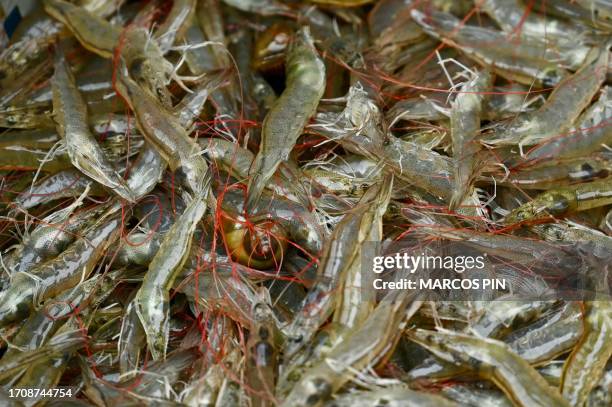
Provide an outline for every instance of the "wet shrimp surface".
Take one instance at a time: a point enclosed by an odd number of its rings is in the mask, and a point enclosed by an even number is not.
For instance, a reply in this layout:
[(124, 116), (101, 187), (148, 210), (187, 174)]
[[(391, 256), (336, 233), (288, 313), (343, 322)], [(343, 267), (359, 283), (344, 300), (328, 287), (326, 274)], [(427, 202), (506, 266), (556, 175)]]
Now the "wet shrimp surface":
[(0, 123), (0, 404), (10, 406), (354, 406), (544, 406), (600, 407), (612, 405), (612, 8), (608, 0), (403, 0), (114, 0), (43, 0), (0, 11)]

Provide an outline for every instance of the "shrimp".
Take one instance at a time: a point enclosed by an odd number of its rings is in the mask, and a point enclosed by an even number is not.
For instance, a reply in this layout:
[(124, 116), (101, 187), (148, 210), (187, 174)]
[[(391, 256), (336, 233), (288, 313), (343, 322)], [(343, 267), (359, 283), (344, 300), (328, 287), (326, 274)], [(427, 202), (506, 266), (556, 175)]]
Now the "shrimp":
[[(300, 313), (296, 315), (288, 330), (288, 340), (286, 345), (285, 354), (289, 356), (293, 355), (309, 341), (323, 322), (330, 316), (333, 310), (333, 294), (336, 290), (340, 281), (345, 281), (347, 274), (355, 262), (359, 263), (362, 246), (371, 234), (375, 224), (375, 220), (379, 218), (379, 206), (385, 206), (385, 201), (389, 196), (388, 190), (392, 184), (389, 178), (383, 185), (375, 185), (366, 192), (354, 210), (346, 214), (334, 230), (322, 254), (316, 280), (303, 303)], [(358, 266), (353, 272), (357, 272)], [(356, 283), (352, 279), (350, 283)]]
[[(87, 308), (87, 302), (92, 302), (91, 295), (99, 294), (98, 298), (93, 298), (94, 308), (108, 297), (117, 282), (106, 280), (97, 281), (97, 286), (88, 285), (88, 291), (80, 293), (84, 298), (80, 306), (71, 303), (63, 304), (64, 308), (64, 317), (69, 316), (68, 320), (60, 319), (49, 320), (54, 316), (45, 316), (46, 320), (51, 322), (35, 327), (38, 329), (47, 328), (37, 340), (52, 343), (56, 337), (63, 338), (71, 332), (78, 332), (80, 327), (78, 316), (70, 315), (76, 307), (81, 307), (81, 318), (87, 318), (91, 313), (91, 309)], [(61, 352), (56, 355), (50, 354), (48, 359), (30, 365), (25, 368), (24, 372), (15, 385), (24, 387), (39, 386), (46, 388), (56, 386), (67, 366), (67, 361), (73, 356), (75, 349), (70, 349), (65, 352)], [(38, 348), (35, 343), (30, 343), (28, 347), (22, 348), (20, 353), (11, 354), (12, 359), (20, 359), (23, 353), (31, 352)], [(4, 356), (2, 361), (10, 363), (11, 358)], [(101, 288), (110, 290), (106, 292), (99, 290)], [(113, 273), (113, 277), (117, 277), (117, 273)], [(45, 340), (50, 336), (49, 341)]]
[(572, 21), (579, 21), (597, 29), (608, 31), (612, 31), (612, 21), (608, 18), (605, 17), (605, 13), (600, 13), (598, 8), (593, 9), (586, 4), (586, 2), (581, 2), (587, 7), (581, 7), (580, 2), (574, 2), (566, 0), (556, 1), (549, 4), (534, 4), (538, 11), (552, 15)]
[(437, 11), (433, 11), (426, 14), (414, 8), (411, 12), (413, 18), (427, 34), (461, 50), (468, 56), (480, 64), (486, 66), (494, 72), (506, 78), (531, 86), (535, 78), (537, 85), (553, 86), (560, 82), (568, 73), (556, 65), (557, 55), (546, 55), (548, 48), (536, 39), (529, 41), (522, 40), (519, 44), (508, 42), (505, 34), (489, 29), (467, 25), (462, 25), (459, 19), (450, 14)]
[(579, 157), (585, 157), (596, 151), (601, 150), (603, 145), (607, 145), (612, 144), (612, 126), (609, 125), (612, 120), (612, 88), (606, 85), (601, 91), (598, 100), (583, 113), (578, 120), (577, 125), (573, 127), (571, 131), (561, 137), (553, 138), (545, 141), (524, 153), (524, 158), (533, 162), (536, 162), (554, 157), (556, 159), (563, 159)]
[(89, 186), (89, 195), (96, 196), (104, 195), (105, 191), (92, 181), (81, 174), (78, 170), (72, 169), (67, 169), (47, 177), (42, 180), (31, 188), (19, 194), (14, 202), (15, 207), (23, 209), (30, 209), (45, 203), (58, 199), (69, 197), (77, 197), (83, 193)]
[(579, 340), (583, 333), (582, 320), (582, 314), (577, 304), (571, 302), (564, 305), (560, 311), (547, 315), (524, 327), (518, 329), (507, 336), (504, 340), (514, 352), (532, 365), (538, 365), (549, 361), (573, 348)]
[(10, 287), (5, 291), (0, 299), (0, 325), (4, 326), (11, 322), (28, 315), (36, 301), (40, 301), (52, 297), (69, 288), (76, 286), (81, 280), (89, 275), (112, 242), (118, 237), (121, 220), (111, 210), (109, 214), (104, 216), (82, 237), (76, 241), (57, 257), (39, 265), (28, 272), (19, 272), (13, 276)]
[(165, 359), (169, 330), (169, 291), (178, 273), (184, 264), (190, 249), (193, 235), (198, 222), (202, 217), (206, 209), (206, 199), (201, 197), (195, 197), (181, 216), (166, 234), (155, 257), (151, 261), (148, 270), (144, 277), (142, 285), (133, 301), (136, 312), (144, 329), (151, 354), (155, 360)]
[(227, 83), (228, 75), (226, 70), (208, 75), (189, 93), (174, 108), (175, 115), (183, 127), (188, 130), (191, 129), (194, 123), (200, 115), (208, 98), (220, 88), (224, 87)]
[(510, 328), (520, 323), (532, 320), (550, 309), (555, 305), (555, 301), (499, 301), (487, 306), (486, 311), (471, 327), (474, 332), (485, 337), (494, 338), (501, 337)]
[[(580, 321), (580, 316), (574, 307), (568, 306), (559, 312), (555, 312), (552, 317), (545, 316), (555, 303), (538, 301), (533, 302), (523, 301), (496, 301), (489, 304), (485, 313), (468, 329), (485, 338), (502, 338), (510, 346), (511, 350), (531, 364), (537, 364), (551, 359), (555, 356), (564, 352), (576, 343), (581, 332)], [(436, 358), (428, 358), (407, 373), (406, 379), (410, 381), (424, 379), (430, 381), (446, 380), (465, 372), (465, 367), (455, 365), (440, 361)], [(530, 320), (536, 320), (526, 327), (517, 329), (508, 336), (508, 330)], [(544, 314), (544, 319), (535, 319)]]
[(450, 199), (452, 192), (452, 163), (450, 159), (433, 151), (424, 148), (412, 142), (402, 140), (386, 133), (382, 128), (382, 116), (377, 106), (359, 84), (350, 88), (345, 109), (341, 114), (330, 117), (317, 116), (315, 125), (310, 126), (319, 132), (333, 139), (338, 139), (344, 148), (356, 154), (362, 155), (371, 160), (383, 164), (399, 179), (421, 188), (435, 196)]
[[(249, 386), (253, 393), (251, 398), (253, 406), (267, 406), (272, 404), (274, 389), (278, 366), (278, 341), (276, 331), (276, 324), (274, 321), (274, 316), (269, 314), (271, 310), (267, 303), (263, 308), (259, 302), (254, 305), (253, 314), (255, 318), (252, 324), (247, 345), (247, 378)], [(265, 292), (261, 296), (267, 296), (269, 301), (269, 293)]]
[(542, 377), (525, 361), (513, 353), (505, 343), (490, 339), (483, 339), (468, 335), (451, 332), (438, 332), (419, 329), (408, 333), (410, 339), (427, 349), (440, 359), (461, 366), (467, 367), (474, 371), (484, 378), (492, 380), (518, 406), (569, 406), (568, 402), (559, 394), (558, 390), (550, 387)]
[(277, 14), (286, 15), (291, 15), (291, 9), (287, 5), (275, 0), (224, 0), (224, 3), (235, 8), (245, 12), (256, 13), (263, 15), (273, 15)]
[(560, 217), (572, 212), (582, 211), (607, 205), (612, 203), (612, 178), (608, 178), (594, 182), (559, 188), (552, 189), (542, 193), (528, 202), (513, 210), (503, 221), (507, 224), (517, 223), (519, 222), (540, 220), (552, 217)]
[(467, 384), (459, 383), (447, 386), (445, 385), (441, 390), (442, 395), (458, 403), (462, 406), (467, 406), (476, 407), (480, 406), (495, 407), (511, 407), (512, 404), (508, 398), (503, 393), (494, 387), (488, 386), (483, 388), (483, 383)]
[[(200, 378), (189, 383), (180, 394), (179, 398), (181, 402), (189, 406), (195, 407), (200, 406), (215, 406), (226, 374), (224, 367), (220, 364), (215, 364), (208, 369)], [(236, 350), (232, 350), (230, 354), (223, 359), (229, 365), (235, 365), (235, 359), (237, 359), (237, 354)]]
[(51, 128), (55, 125), (51, 118), (52, 108), (49, 103), (43, 102), (38, 103), (33, 103), (22, 106), (8, 105), (10, 106), (3, 106), (0, 111), (0, 125), (7, 128), (20, 129)]
[[(185, 61), (190, 70), (194, 75), (201, 76), (219, 69), (230, 72), (232, 68), (226, 47), (228, 42), (224, 35), (222, 24), (222, 17), (219, 9), (220, 5), (215, 1), (204, 1), (199, 3), (196, 9), (197, 18), (192, 17), (184, 37), (186, 42), (184, 54)], [(226, 115), (230, 117), (236, 117), (240, 114), (236, 103), (239, 99), (236, 87), (229, 83), (229, 85), (211, 94), (211, 100), (219, 115)], [(198, 46), (198, 44), (207, 44), (208, 40), (208, 46)]]
[(612, 237), (606, 235), (598, 230), (589, 228), (585, 226), (575, 226), (568, 222), (555, 223), (539, 225), (533, 225), (530, 229), (541, 237), (541, 238), (550, 242), (565, 242), (578, 245), (583, 245), (590, 248), (592, 255), (601, 259), (607, 259), (612, 250)]
[[(172, 385), (180, 379), (183, 372), (191, 367), (198, 358), (199, 354), (196, 347), (195, 348), (179, 349), (168, 354), (168, 357), (163, 360), (152, 362), (142, 370), (138, 376), (124, 382), (123, 384), (127, 393), (142, 400), (171, 400), (172, 394)], [(115, 405), (123, 403), (109, 401), (108, 404)]]
[(611, 5), (609, 0), (577, 0), (576, 3), (578, 3), (580, 6), (589, 11), (597, 17), (602, 18), (608, 21), (612, 20), (612, 12), (610, 8)]
[(117, 85), (118, 90), (126, 100), (136, 116), (138, 127), (147, 140), (160, 154), (167, 163), (172, 171), (181, 169), (186, 178), (186, 185), (194, 194), (208, 194), (211, 178), (207, 163), (198, 153), (199, 147), (187, 134), (180, 121), (172, 113), (167, 111), (155, 98), (151, 93), (143, 89), (125, 73), (125, 65), (121, 64)]
[(362, 407), (379, 406), (398, 407), (402, 406), (407, 407), (458, 407), (459, 405), (446, 398), (439, 395), (411, 390), (406, 386), (398, 385), (366, 391), (357, 391), (340, 396), (325, 404), (326, 407)]
[[(179, 81), (179, 77), (174, 74), (174, 66), (163, 57), (164, 52), (155, 41), (150, 41), (147, 31), (141, 27), (128, 28), (123, 35), (120, 27), (116, 27), (107, 21), (94, 15), (85, 9), (74, 5), (62, 0), (46, 0), (44, 5), (49, 14), (68, 26), (80, 43), (87, 49), (105, 58), (113, 58), (116, 46), (120, 48), (120, 53), (126, 60), (131, 74), (157, 95), (165, 106), (171, 106), (170, 95), (166, 87), (173, 75)], [(122, 36), (126, 37), (123, 41)]]
[(484, 142), (491, 145), (508, 145), (517, 144), (521, 146), (544, 142), (569, 130), (576, 119), (597, 93), (605, 79), (610, 52), (605, 47), (593, 49), (587, 58), (584, 65), (575, 73), (561, 81), (551, 93), (546, 102), (538, 110), (520, 115), (514, 120), (495, 129), (492, 135), (487, 137)]
[(47, 361), (55, 357), (59, 357), (68, 352), (73, 352), (85, 346), (84, 335), (80, 330), (71, 330), (60, 334), (56, 334), (48, 343), (37, 349), (21, 353), (16, 357), (5, 363), (0, 363), (0, 380), (4, 381), (20, 373), (24, 368), (34, 364)]
[[(31, 315), (24, 323), (16, 335), (12, 338), (11, 342), (13, 346), (7, 350), (3, 357), (3, 363), (9, 360), (17, 354), (37, 349), (41, 346), (66, 322), (66, 318), (78, 307), (86, 307), (88, 302), (97, 294), (101, 293), (97, 288), (103, 280), (101, 275), (96, 275), (72, 289), (62, 292), (57, 296), (48, 300), (43, 304), (42, 309)], [(106, 283), (103, 288), (110, 288)]]
[(129, 378), (135, 375), (139, 366), (142, 356), (142, 350), (146, 344), (146, 335), (144, 329), (137, 313), (135, 304), (132, 300), (127, 306), (121, 326), (120, 334), (118, 342), (119, 362), (120, 372), (124, 377)]
[(19, 25), (19, 28), (27, 27), (24, 33), (16, 31), (11, 39), (11, 43), (0, 52), (0, 84), (3, 90), (9, 86), (34, 64), (41, 61), (46, 55), (47, 46), (52, 43), (55, 37), (61, 31), (61, 24), (49, 18), (46, 14), (39, 12), (34, 12), (27, 16), (23, 22)]
[(196, 0), (174, 0), (171, 8), (163, 23), (157, 29), (155, 33), (159, 47), (164, 53), (170, 49), (176, 38), (182, 36), (183, 31), (186, 29), (186, 24), (193, 15), (194, 15), (196, 7)]
[(324, 191), (338, 195), (344, 195), (360, 197), (370, 187), (381, 180), (381, 175), (380, 173), (373, 177), (367, 178), (363, 178), (353, 177), (346, 174), (342, 174), (332, 170), (315, 168), (304, 170), (304, 175), (311, 179), (314, 188), (322, 188)]
[[(125, 33), (125, 39), (120, 45), (121, 47), (120, 52), (121, 56), (124, 60), (129, 73), (136, 81), (158, 98), (162, 105), (169, 109), (172, 105), (171, 95), (166, 86), (169, 84), (172, 77), (179, 79), (174, 73), (174, 68), (172, 64), (164, 58), (164, 53), (155, 41), (151, 41), (147, 30), (142, 27), (129, 28)], [(186, 89), (184, 84), (179, 81), (178, 83)], [(119, 69), (122, 69), (121, 63)], [(121, 95), (127, 99), (125, 95)]]
[[(365, 256), (370, 256), (370, 253), (361, 248), (358, 257), (354, 259), (345, 273), (340, 274), (338, 284), (338, 294), (336, 298), (333, 317), (332, 321), (343, 330), (353, 329), (361, 325), (371, 313), (375, 305), (375, 294), (373, 290), (373, 273), (364, 273), (361, 260)], [(383, 238), (383, 218), (390, 200), (393, 183), (393, 177), (389, 176), (382, 180), (383, 186), (379, 191), (377, 200), (373, 204), (371, 227), (366, 238), (369, 244), (381, 242)]]
[(311, 368), (307, 370), (280, 406), (319, 406), (353, 377), (355, 373), (373, 366), (394, 348), (400, 334), (408, 320), (416, 313), (422, 304), (414, 294), (403, 290), (389, 293), (378, 305), (367, 319), (361, 326), (350, 331), (344, 340), (334, 347), (326, 357)]
[[(78, 231), (90, 225), (94, 222), (96, 216), (100, 215), (100, 211), (95, 209), (78, 213), (71, 217), (76, 207), (80, 206), (85, 194), (76, 201), (70, 206), (53, 213), (40, 221), (40, 225), (36, 227), (22, 243), (11, 253), (11, 257), (16, 259), (14, 266), (8, 266), (12, 273), (21, 272), (25, 272), (41, 263), (58, 255), (71, 243), (76, 239), (76, 235)], [(6, 264), (11, 264), (11, 261), (7, 259)]]
[(511, 174), (503, 179), (503, 183), (515, 185), (523, 189), (545, 189), (561, 187), (594, 180), (608, 177), (612, 172), (612, 155), (605, 153), (583, 158), (551, 160), (533, 168), (528, 167)]
[(156, 149), (151, 144), (146, 143), (142, 149), (134, 165), (130, 168), (130, 172), (127, 179), (127, 184), (133, 192), (136, 201), (142, 198), (154, 189), (161, 179), (166, 168), (166, 164)]
[[(139, 157), (132, 167), (128, 176), (127, 183), (134, 192), (137, 199), (142, 198), (154, 188), (160, 180), (166, 168), (166, 163), (160, 154), (152, 144), (146, 143), (140, 153)], [(175, 108), (174, 114), (179, 125), (186, 129), (190, 128), (195, 120), (199, 115), (210, 92), (221, 84), (218, 82), (223, 80), (224, 76), (214, 76), (197, 87), (192, 94), (188, 94)]]
[(481, 7), (507, 33), (518, 35), (522, 38), (544, 38), (551, 46), (557, 50), (564, 61), (571, 61), (571, 66), (579, 66), (584, 60), (589, 51), (589, 47), (585, 43), (588, 39), (589, 31), (578, 25), (572, 25), (565, 22), (529, 12), (524, 4), (517, 0), (504, 1), (494, 0), (485, 0)]
[(247, 210), (252, 210), (257, 204), (261, 196), (262, 191), (282, 161), (286, 161), (290, 152), (307, 122), (315, 112), (319, 101), (325, 89), (325, 67), (316, 50), (308, 27), (303, 27), (297, 34), (288, 53), (286, 68), (287, 74), (286, 87), (282, 94), (276, 101), (264, 119), (261, 143), (249, 174), (250, 178), (248, 186)]
[(108, 188), (122, 198), (130, 202), (134, 202), (133, 192), (123, 179), (116, 171), (106, 157), (87, 126), (87, 109), (82, 97), (75, 85), (74, 78), (62, 52), (58, 51), (56, 55), (55, 72), (52, 80), (53, 92), (53, 107), (58, 133), (64, 139), (72, 164), (82, 172)]
[(453, 192), (449, 205), (450, 210), (454, 210), (463, 201), (471, 188), (475, 173), (479, 167), (477, 155), (480, 149), (476, 139), (479, 134), (483, 99), (482, 93), (490, 88), (492, 81), (491, 75), (487, 72), (481, 71), (475, 77), (471, 79), (462, 87), (452, 105), (451, 112), (451, 131), (454, 163)]
[(587, 399), (590, 392), (597, 384), (603, 375), (606, 364), (612, 355), (612, 310), (609, 299), (603, 299), (585, 302), (586, 312), (584, 319), (584, 333), (578, 344), (567, 359), (564, 368), (560, 387), (563, 395), (572, 405), (583, 405)]
[(102, 18), (94, 15), (84, 8), (76, 6), (63, 0), (44, 0), (43, 3), (46, 11), (53, 17), (67, 26), (83, 46), (90, 51), (95, 53), (105, 58), (112, 58), (115, 46), (118, 44), (120, 37), (120, 29)]

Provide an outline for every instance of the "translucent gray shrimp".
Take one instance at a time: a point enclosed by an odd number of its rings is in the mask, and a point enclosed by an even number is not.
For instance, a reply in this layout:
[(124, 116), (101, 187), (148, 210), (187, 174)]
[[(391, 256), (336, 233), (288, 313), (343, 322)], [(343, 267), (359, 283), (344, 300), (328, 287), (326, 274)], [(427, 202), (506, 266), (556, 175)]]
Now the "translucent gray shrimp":
[(550, 52), (544, 43), (537, 41), (522, 41), (518, 43), (508, 41), (506, 34), (486, 28), (464, 24), (458, 19), (450, 14), (438, 11), (432, 11), (427, 14), (415, 9), (410, 12), (414, 20), (430, 35), (450, 45), (458, 47), (471, 58), (495, 72), (508, 79), (517, 81), (526, 85), (531, 85), (535, 78), (537, 85), (554, 86), (568, 74), (565, 70), (557, 66), (558, 56)]
[(73, 215), (74, 209), (82, 203), (80, 199), (71, 206), (53, 213), (42, 220), (40, 223), (18, 247), (11, 253), (10, 258), (4, 260), (12, 274), (19, 272), (26, 272), (44, 262), (58, 255), (71, 243), (76, 239), (79, 231), (85, 229), (96, 221), (95, 217), (101, 214), (100, 210), (93, 209), (88, 211), (82, 211)]
[(37, 363), (47, 361), (51, 358), (55, 357), (59, 357), (67, 352), (75, 351), (85, 346), (84, 334), (79, 329), (62, 333), (53, 337), (48, 343), (41, 347), (31, 351), (22, 353), (6, 363), (0, 363), (0, 380), (5, 380), (13, 377), (24, 369), (24, 366), (28, 366)]
[(606, 86), (601, 90), (599, 98), (578, 118), (577, 122), (568, 133), (548, 140), (527, 151), (524, 152), (524, 158), (536, 163), (540, 160), (546, 160), (551, 158), (560, 159), (579, 157), (586, 157), (592, 153), (602, 149), (604, 145), (608, 145), (612, 144), (612, 87)]
[(31, 188), (19, 195), (15, 200), (15, 206), (24, 209), (29, 209), (52, 200), (70, 197), (77, 197), (83, 193), (89, 185), (92, 197), (103, 193), (103, 190), (88, 178), (75, 169), (68, 169), (56, 173), (45, 178)]
[(101, 218), (86, 234), (78, 239), (57, 257), (49, 260), (26, 272), (19, 272), (13, 276), (10, 287), (0, 296), (0, 325), (4, 325), (28, 315), (36, 302), (52, 297), (65, 290), (75, 286), (92, 272), (110, 244), (118, 237), (121, 221), (118, 216), (110, 214)]
[(54, 118), (57, 124), (57, 131), (65, 141), (68, 153), (74, 166), (82, 172), (108, 188), (116, 194), (130, 202), (134, 201), (133, 192), (107, 159), (88, 128), (87, 109), (82, 97), (76, 87), (73, 76), (61, 50), (56, 53), (55, 71), (52, 82)]
[(453, 152), (454, 175), (453, 180), (453, 193), (448, 206), (452, 211), (463, 202), (471, 188), (475, 173), (479, 167), (478, 156), (480, 145), (476, 139), (479, 135), (481, 118), (482, 104), (484, 98), (483, 92), (487, 91), (491, 85), (492, 79), (489, 73), (485, 71), (481, 71), (473, 78), (463, 85), (452, 104), (451, 111), (451, 133)]
[(612, 171), (612, 154), (604, 152), (600, 154), (593, 154), (588, 157), (582, 157), (571, 159), (551, 159), (546, 161), (539, 165), (522, 168), (521, 167), (500, 179), (501, 183), (514, 185), (524, 190), (533, 189), (542, 190), (566, 186), (608, 177)]
[(316, 50), (308, 27), (303, 27), (296, 35), (288, 54), (286, 67), (287, 77), (285, 89), (266, 116), (263, 123), (261, 143), (249, 174), (247, 209), (250, 210), (255, 207), (261, 196), (262, 191), (282, 161), (287, 160), (289, 154), (309, 119), (314, 114), (325, 89), (325, 67)]
[(584, 334), (580, 341), (566, 361), (562, 377), (561, 390), (564, 397), (573, 405), (583, 405), (587, 399), (589, 394), (603, 376), (606, 364), (612, 355), (612, 309), (609, 299), (602, 299), (594, 301), (585, 302), (586, 313), (584, 317)]
[(562, 80), (551, 93), (546, 102), (536, 111), (519, 115), (516, 119), (495, 129), (493, 134), (487, 137), (485, 143), (493, 145), (506, 145), (519, 144), (519, 146), (535, 144), (547, 141), (568, 131), (599, 90), (604, 81), (610, 53), (606, 47), (591, 50), (582, 67), (572, 75)]
[(414, 391), (405, 386), (398, 385), (367, 391), (357, 391), (340, 396), (324, 404), (325, 407), (367, 407), (371, 406), (406, 407), (454, 407), (459, 406), (452, 401), (439, 395), (423, 392)]
[(305, 372), (282, 403), (281, 406), (320, 406), (353, 377), (356, 372), (374, 365), (389, 351), (390, 344), (396, 343), (396, 339), (407, 322), (420, 307), (421, 303), (413, 293), (404, 290), (391, 292), (382, 300), (363, 324), (348, 333), (344, 341), (335, 346), (327, 356)]
[(527, 221), (539, 220), (554, 217), (561, 217), (573, 212), (582, 211), (607, 205), (612, 203), (612, 176), (602, 180), (565, 187), (551, 189), (538, 195), (534, 198), (516, 209), (506, 216), (504, 222), (508, 224)]
[(352, 212), (347, 213), (335, 228), (330, 238), (330, 243), (326, 245), (322, 254), (316, 280), (305, 299), (301, 310), (294, 318), (288, 330), (288, 339), (285, 351), (285, 355), (293, 355), (309, 341), (323, 322), (330, 316), (334, 308), (332, 293), (337, 290), (339, 282), (344, 280), (355, 262), (359, 263), (362, 246), (372, 231), (373, 227), (378, 227), (375, 223), (379, 208), (389, 197), (388, 190), (392, 184), (389, 179), (384, 186), (375, 185), (369, 189)]
[(204, 197), (194, 197), (183, 213), (165, 236), (156, 255), (151, 261), (147, 272), (144, 277), (142, 285), (134, 299), (135, 310), (146, 333), (148, 345), (154, 360), (165, 359), (169, 330), (169, 291), (178, 273), (186, 261), (197, 222), (203, 215), (206, 209), (206, 202)]
[(550, 43), (551, 48), (556, 48), (563, 60), (572, 62), (572, 66), (579, 66), (584, 60), (589, 51), (589, 35), (592, 31), (581, 26), (569, 24), (562, 20), (553, 19), (547, 16), (542, 16), (536, 13), (529, 12), (524, 4), (517, 0), (504, 1), (494, 0), (485, 0), (482, 5), (482, 9), (497, 22), (505, 32), (525, 38), (542, 38)]
[(170, 112), (149, 92), (141, 87), (132, 79), (128, 75), (125, 69), (125, 65), (121, 65), (118, 75), (117, 86), (118, 90), (127, 101), (130, 107), (135, 113), (138, 127), (147, 140), (160, 154), (173, 172), (180, 168), (186, 179), (185, 184), (194, 194), (208, 194), (211, 178), (207, 163), (198, 153), (201, 148), (190, 138), (179, 120)]
[(466, 367), (474, 371), (484, 378), (492, 380), (517, 406), (569, 406), (568, 402), (561, 396), (557, 389), (552, 387), (525, 361), (516, 355), (502, 342), (491, 339), (483, 339), (472, 336), (450, 332), (437, 332), (418, 329), (409, 333), (409, 337), (441, 359), (454, 364)]

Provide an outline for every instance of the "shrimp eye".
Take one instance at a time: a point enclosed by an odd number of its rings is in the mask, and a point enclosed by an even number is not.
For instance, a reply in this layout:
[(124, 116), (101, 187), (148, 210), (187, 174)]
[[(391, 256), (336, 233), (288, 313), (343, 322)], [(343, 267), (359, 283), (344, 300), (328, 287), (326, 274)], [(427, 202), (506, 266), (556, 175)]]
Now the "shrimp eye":
[(269, 338), (270, 334), (268, 329), (264, 327), (261, 327), (259, 331), (259, 336), (262, 340), (266, 340)]
[(306, 402), (307, 405), (315, 405), (321, 401), (331, 397), (332, 391), (331, 385), (323, 378), (315, 378), (311, 383), (313, 388), (312, 393), (307, 397)]
[(544, 76), (542, 80), (542, 85), (546, 88), (550, 88), (556, 86), (560, 81), (563, 77), (563, 75), (556, 69), (552, 68), (545, 71)]
[(253, 268), (262, 269), (279, 266), (287, 245), (287, 239), (286, 234), (283, 228), (275, 222), (268, 220), (264, 220), (248, 226), (238, 222), (227, 224), (224, 229), (227, 244), (231, 252), (230, 255), (235, 261)]
[(554, 195), (552, 198), (552, 202), (550, 206), (548, 206), (547, 211), (552, 215), (561, 215), (565, 213), (569, 208), (569, 202), (564, 196), (560, 195)]
[(143, 58), (136, 58), (131, 64), (129, 68), (130, 75), (137, 78), (141, 78), (143, 75), (143, 70), (145, 59)]

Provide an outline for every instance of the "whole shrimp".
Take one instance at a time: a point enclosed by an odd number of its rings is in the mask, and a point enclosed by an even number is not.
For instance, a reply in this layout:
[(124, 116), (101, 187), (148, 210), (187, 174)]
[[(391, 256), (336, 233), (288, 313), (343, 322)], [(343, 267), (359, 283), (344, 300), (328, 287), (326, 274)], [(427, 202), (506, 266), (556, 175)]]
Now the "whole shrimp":
[(596, 386), (603, 375), (606, 364), (612, 355), (612, 309), (609, 298), (602, 298), (595, 301), (585, 302), (586, 313), (584, 317), (584, 333), (578, 344), (567, 359), (564, 367), (561, 386), (562, 395), (573, 405), (583, 405), (592, 389)]
[(186, 179), (185, 184), (194, 194), (208, 194), (211, 178), (207, 163), (198, 153), (201, 148), (190, 138), (179, 120), (170, 112), (148, 91), (140, 87), (128, 74), (124, 63), (120, 64), (117, 84), (117, 88), (135, 114), (138, 127), (149, 143), (153, 145), (167, 163), (173, 172), (180, 168)]
[(138, 316), (146, 334), (148, 345), (154, 359), (165, 359), (169, 330), (169, 291), (187, 258), (197, 223), (202, 217), (206, 209), (206, 199), (202, 196), (193, 198), (184, 212), (167, 233), (162, 242), (158, 251), (152, 259), (142, 284), (134, 300), (135, 311)]
[(390, 292), (378, 305), (364, 323), (348, 333), (346, 339), (333, 348), (328, 355), (314, 366), (307, 370), (280, 406), (295, 406), (312, 407), (321, 405), (354, 376), (355, 372), (373, 366), (385, 356), (395, 345), (403, 328), (407, 322), (421, 306), (421, 301), (412, 293), (403, 290)]
[(58, 256), (47, 261), (26, 272), (19, 272), (13, 276), (10, 287), (5, 291), (0, 299), (0, 325), (4, 325), (28, 315), (36, 302), (52, 297), (64, 290), (73, 287), (90, 274), (111, 243), (118, 237), (121, 221), (115, 213), (116, 209), (111, 208), (108, 214), (104, 215), (89, 229), (85, 235), (77, 240)]
[(325, 89), (325, 67), (316, 50), (308, 26), (298, 31), (289, 51), (286, 65), (287, 79), (286, 88), (265, 117), (262, 130), (262, 137), (258, 152), (249, 173), (250, 178), (248, 187), (247, 210), (253, 209), (257, 204), (261, 196), (262, 191), (282, 161), (287, 160), (289, 154), (307, 122), (314, 113)]
[(414, 20), (422, 27), (425, 32), (449, 45), (457, 47), (478, 63), (484, 65), (496, 73), (510, 80), (517, 81), (526, 85), (531, 85), (535, 77), (537, 85), (553, 86), (560, 82), (568, 74), (565, 70), (557, 66), (557, 55), (547, 53), (548, 49), (545, 44), (534, 39), (530, 41), (523, 40), (519, 44), (508, 42), (506, 34), (486, 28), (464, 24), (451, 14), (438, 11), (427, 13), (415, 9), (410, 12)]
[(116, 194), (130, 202), (134, 202), (134, 196), (133, 192), (123, 179), (116, 171), (106, 157), (88, 128), (87, 113), (86, 105), (75, 84), (74, 78), (61, 50), (56, 53), (55, 73), (52, 81), (53, 93), (54, 116), (58, 132), (65, 141), (72, 164), (85, 174), (101, 184), (107, 187)]
[(451, 332), (438, 332), (419, 329), (409, 332), (409, 338), (429, 350), (440, 359), (458, 365), (467, 367), (483, 377), (491, 380), (502, 389), (515, 404), (521, 406), (569, 406), (568, 402), (559, 394), (558, 390), (552, 387), (525, 361), (513, 353), (505, 343), (490, 339), (483, 339), (468, 335)]
[(549, 218), (552, 216), (563, 216), (569, 213), (586, 210), (607, 205), (612, 203), (612, 178), (609, 177), (602, 180), (565, 187), (552, 189), (542, 193), (528, 202), (513, 210), (503, 221), (508, 224), (526, 221), (535, 221)]
[(375, 185), (366, 192), (354, 210), (346, 214), (334, 230), (330, 238), (329, 244), (325, 246), (315, 283), (304, 300), (301, 311), (297, 314), (288, 329), (288, 339), (285, 351), (285, 355), (293, 355), (306, 344), (308, 340), (314, 336), (315, 332), (320, 326), (331, 314), (334, 307), (332, 294), (336, 291), (339, 280), (345, 280), (354, 263), (359, 263), (362, 245), (370, 235), (373, 227), (379, 227), (375, 222), (377, 218), (378, 209), (390, 195), (388, 191), (392, 184), (390, 178), (382, 185)]
[[(249, 339), (247, 343), (247, 366), (248, 370), (247, 377), (251, 390), (253, 394), (251, 398), (253, 406), (271, 406), (274, 399), (274, 389), (278, 366), (278, 360), (279, 336), (276, 330), (276, 324), (274, 321), (274, 316), (270, 314), (271, 308), (266, 304), (255, 303), (253, 311), (254, 320), (249, 335)], [(266, 301), (270, 301), (267, 290), (260, 294), (263, 298), (268, 297)]]
[(489, 73), (485, 71), (481, 71), (472, 79), (467, 82), (461, 89), (452, 105), (451, 112), (451, 132), (453, 149), (454, 169), (454, 187), (449, 206), (452, 211), (465, 199), (474, 178), (474, 173), (478, 167), (477, 156), (480, 149), (475, 137), (479, 136), (483, 97), (482, 93), (490, 87), (492, 79)]
[(569, 130), (584, 108), (588, 106), (593, 97), (599, 90), (606, 77), (606, 72), (610, 53), (606, 47), (594, 48), (587, 57), (584, 65), (575, 73), (561, 81), (551, 93), (544, 105), (535, 111), (521, 114), (514, 120), (505, 125), (495, 129), (494, 133), (486, 138), (485, 143), (493, 145), (506, 145), (519, 144), (519, 147), (549, 140)]

